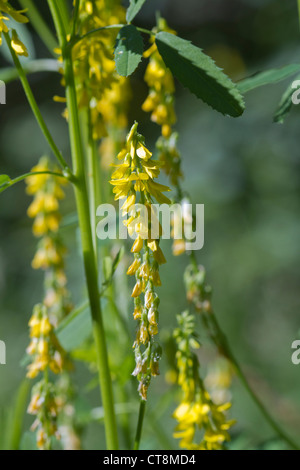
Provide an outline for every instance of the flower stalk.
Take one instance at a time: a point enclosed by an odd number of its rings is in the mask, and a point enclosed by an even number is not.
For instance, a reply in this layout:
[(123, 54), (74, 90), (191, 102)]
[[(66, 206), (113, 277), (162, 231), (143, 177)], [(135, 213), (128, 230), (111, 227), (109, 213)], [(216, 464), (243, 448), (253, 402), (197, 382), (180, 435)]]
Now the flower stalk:
[(76, 92), (71, 54), (66, 47), (67, 41), (63, 23), (61, 19), (58, 6), (56, 0), (48, 0), (57, 32), (64, 61), (64, 70), (66, 86), (66, 97), (69, 116), (69, 129), (73, 167), (76, 180), (74, 187), (79, 223), (84, 264), (88, 293), (92, 317), (93, 332), (97, 355), (98, 372), (103, 405), (105, 412), (104, 420), (105, 424), (106, 440), (108, 449), (113, 450), (118, 448), (118, 440), (111, 379), (108, 361), (108, 357), (105, 334), (102, 315), (99, 299), (98, 275), (95, 257), (90, 218), (90, 212), (86, 182), (86, 177), (80, 127)]

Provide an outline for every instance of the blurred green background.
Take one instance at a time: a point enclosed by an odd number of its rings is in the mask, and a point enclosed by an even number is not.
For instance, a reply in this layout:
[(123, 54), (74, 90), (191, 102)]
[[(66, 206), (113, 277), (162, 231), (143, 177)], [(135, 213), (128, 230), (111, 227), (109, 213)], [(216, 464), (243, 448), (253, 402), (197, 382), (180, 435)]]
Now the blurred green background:
[[(291, 363), (291, 344), (298, 337), (300, 302), (299, 290), (300, 260), (300, 191), (299, 112), (295, 106), (284, 125), (273, 124), (272, 117), (281, 96), (289, 81), (251, 91), (246, 97), (246, 112), (237, 120), (219, 115), (177, 84), (176, 108), (178, 116), (179, 147), (182, 155), (185, 178), (183, 185), (189, 190), (194, 203), (205, 204), (205, 246), (197, 255), (199, 263), (206, 266), (209, 283), (213, 286), (213, 303), (218, 318), (251, 383), (270, 411), (300, 444), (300, 407), (300, 367)], [(215, 58), (217, 62), (233, 79), (238, 80), (255, 72), (299, 61), (300, 41), (296, 0), (151, 0), (146, 3), (135, 23), (151, 29), (155, 21), (155, 13), (158, 9), (180, 36), (189, 39)], [(30, 269), (36, 243), (31, 232), (31, 222), (25, 214), (31, 198), (25, 194), (25, 184), (21, 183), (0, 195), (0, 338), (7, 343), (7, 365), (0, 366), (0, 408), (7, 409), (26, 371), (21, 364), (28, 341), (28, 322), (33, 305), (42, 299), (43, 275)], [(30, 170), (40, 157), (49, 151), (31, 113), (20, 84), (16, 81), (7, 85), (7, 105), (0, 107), (0, 173), (15, 177)], [(286, 448), (282, 442), (272, 441), (274, 434), (238, 382), (234, 379), (232, 416), (238, 420), (233, 432), (232, 448)], [(165, 380), (165, 372), (169, 369), (168, 354), (162, 358), (162, 375), (153, 381), (149, 401), (149, 415), (142, 443), (143, 448), (165, 448), (178, 446), (171, 434), (175, 423), (171, 416), (175, 406), (167, 391), (170, 387)], [(176, 315), (186, 308), (182, 276), (187, 261), (185, 257), (173, 258), (169, 244), (164, 242), (168, 262), (161, 270), (163, 285), (160, 289), (161, 304), (160, 309), (161, 338), (166, 340), (176, 323)], [(30, 77), (30, 82), (47, 123), (64, 155), (70, 160), (67, 125), (60, 115), (63, 107), (53, 102), (52, 95), (61, 94), (60, 78), (57, 74), (40, 73)], [(85, 298), (82, 265), (79, 253), (76, 226), (68, 225), (62, 231), (63, 240), (68, 247), (67, 267), (68, 283), (74, 304)], [(143, 80), (145, 63), (132, 77), (133, 95), (129, 123), (137, 119), (150, 147), (154, 148), (159, 129), (140, 108), (148, 90)], [(80, 415), (99, 405), (98, 390), (88, 386), (93, 374), (79, 362), (73, 377), (81, 395), (77, 408)], [(83, 447), (93, 449), (104, 448), (104, 437), (101, 422), (96, 421), (84, 427)], [(32, 42), (30, 47), (31, 57), (48, 58), (49, 54), (29, 25)], [(89, 318), (86, 314), (79, 325), (80, 335), (76, 338), (64, 337), (66, 347), (78, 343), (89, 333)], [(123, 313), (127, 318), (133, 339), (134, 323), (131, 314), (131, 305), (125, 294), (120, 302)], [(199, 332), (205, 346), (202, 353), (204, 373), (207, 362), (214, 359), (216, 353)], [(75, 209), (71, 187), (62, 205), (63, 214), (71, 214)], [(47, 21), (51, 22), (45, 2), (37, 2)], [(138, 417), (134, 406), (130, 418), (133, 430)], [(135, 383), (129, 400), (134, 404), (136, 400)], [(115, 341), (112, 337), (109, 353), (114, 354)], [(25, 428), (30, 426), (33, 417), (26, 417)], [(2, 54), (1, 66), (10, 65)], [(109, 322), (111, 313), (108, 307), (105, 313)]]

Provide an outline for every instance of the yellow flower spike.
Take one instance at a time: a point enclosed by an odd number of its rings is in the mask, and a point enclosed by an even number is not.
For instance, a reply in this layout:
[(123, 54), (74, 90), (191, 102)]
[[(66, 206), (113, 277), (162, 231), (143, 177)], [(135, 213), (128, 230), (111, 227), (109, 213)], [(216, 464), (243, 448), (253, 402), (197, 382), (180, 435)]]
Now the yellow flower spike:
[[(199, 374), (198, 369), (199, 366), (197, 358), (192, 349), (198, 349), (198, 340), (194, 345), (195, 339), (195, 323), (194, 317), (185, 311), (178, 319), (179, 328), (175, 330), (174, 335), (178, 348), (176, 354), (178, 373), (178, 384), (181, 386), (183, 395), (182, 402), (176, 409), (173, 416), (177, 421), (177, 425), (175, 429), (174, 437), (180, 439), (180, 447), (192, 450), (196, 449), (207, 450), (218, 450), (223, 448), (224, 441), (231, 440), (228, 431), (234, 422), (226, 419), (225, 413), (228, 408), (228, 404), (220, 405), (216, 405), (210, 397)], [(202, 439), (200, 443), (194, 443), (197, 429), (203, 431), (202, 435)]]
[[(126, 197), (122, 207), (123, 213), (129, 213), (129, 218), (123, 222), (127, 229), (130, 236), (137, 235), (130, 252), (137, 254), (143, 250), (143, 260), (138, 254), (126, 273), (130, 275), (135, 274), (137, 279), (132, 292), (135, 303), (135, 308), (133, 313), (134, 319), (139, 322), (136, 339), (134, 346), (136, 361), (136, 366), (133, 374), (137, 376), (139, 381), (138, 391), (142, 399), (146, 400), (151, 377), (159, 374), (158, 362), (161, 354), (156, 352), (159, 344), (153, 338), (158, 334), (158, 313), (157, 309), (159, 300), (153, 290), (153, 286), (161, 285), (158, 269), (158, 264), (153, 253), (157, 254), (156, 258), (161, 262), (166, 261), (159, 246), (159, 240), (153, 240), (149, 238), (149, 229), (156, 215), (150, 211), (153, 198), (169, 201), (161, 195), (162, 191), (169, 190), (166, 186), (154, 184), (154, 179), (159, 176), (161, 163), (152, 159), (152, 154), (144, 143), (144, 139), (137, 131), (137, 122), (132, 127), (127, 137), (125, 147), (118, 157), (122, 162), (115, 171), (110, 182), (114, 187), (115, 200)], [(149, 351), (148, 356), (142, 362), (140, 349)], [(133, 206), (137, 201), (144, 206), (145, 210)], [(158, 237), (162, 235), (160, 227), (158, 231)], [(144, 300), (140, 298), (144, 292)]]

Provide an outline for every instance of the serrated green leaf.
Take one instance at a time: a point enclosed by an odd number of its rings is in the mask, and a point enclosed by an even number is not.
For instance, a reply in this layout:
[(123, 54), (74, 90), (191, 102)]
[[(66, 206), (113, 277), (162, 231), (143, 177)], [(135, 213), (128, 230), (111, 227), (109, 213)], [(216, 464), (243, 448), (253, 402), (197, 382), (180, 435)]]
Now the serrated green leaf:
[(159, 32), (156, 36), (156, 42), (158, 49), (166, 65), (185, 87), (213, 108), (225, 115), (236, 117), (240, 116), (243, 112), (245, 108), (243, 98), (236, 86), (230, 79), (214, 62), (210, 57), (203, 53), (201, 49), (195, 46), (188, 41), (166, 32)]
[(124, 76), (129, 76), (135, 71), (141, 60), (143, 52), (143, 40), (141, 35), (133, 25), (127, 25), (120, 30), (116, 40), (115, 55), (116, 69), (119, 75)]
[(127, 10), (126, 15), (126, 21), (130, 23), (135, 17), (138, 13), (142, 7), (146, 0), (130, 0), (130, 4)]
[[(291, 109), (293, 104), (292, 99), (292, 97), (296, 90), (291, 85), (295, 82), (291, 82), (288, 87), (282, 96), (274, 115), (273, 120), (276, 123), (283, 123), (285, 119), (289, 113)], [(300, 80), (300, 76), (299, 76), (294, 80)]]
[(267, 85), (277, 83), (300, 71), (300, 64), (290, 64), (283, 67), (262, 72), (256, 74), (239, 82), (237, 85), (238, 88), (241, 93), (245, 93), (258, 87)]

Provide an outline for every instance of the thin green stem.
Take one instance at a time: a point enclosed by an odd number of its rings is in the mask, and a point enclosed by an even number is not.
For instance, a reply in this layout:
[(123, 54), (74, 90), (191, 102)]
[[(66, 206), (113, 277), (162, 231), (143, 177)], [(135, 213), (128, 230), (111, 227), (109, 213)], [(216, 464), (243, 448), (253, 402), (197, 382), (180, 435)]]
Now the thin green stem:
[(3, 33), (7, 44), (14, 62), (15, 66), (17, 70), (25, 93), (28, 101), (31, 107), (33, 113), (48, 143), (58, 161), (67, 175), (71, 175), (70, 169), (57, 147), (47, 126), (42, 116), (36, 101), (34, 97), (32, 92), (24, 70), (15, 52), (12, 47), (10, 38), (9, 33)]
[(57, 8), (58, 6), (60, 16), (64, 27), (65, 32), (68, 34), (70, 31), (70, 15), (69, 6), (66, 0), (59, 0), (57, 3)]
[(50, 171), (39, 171), (35, 172), (29, 172), (22, 175), (13, 179), (10, 184), (14, 184), (19, 182), (27, 178), (28, 177), (36, 175), (48, 174), (53, 176), (61, 178), (67, 179), (69, 178), (65, 175), (61, 173)]
[(144, 33), (151, 36), (155, 36), (155, 33), (152, 31), (144, 28), (138, 27), (135, 28), (140, 32)]
[(42, 40), (48, 49), (51, 54), (55, 56), (54, 50), (58, 45), (55, 37), (35, 5), (33, 0), (19, 0), (19, 2), (23, 8), (28, 10), (27, 15), (32, 25), (36, 31), (38, 35)]
[(272, 417), (254, 391), (249, 384), (247, 379), (231, 349), (231, 348), (225, 335), (221, 328), (217, 319), (212, 312), (209, 317), (217, 334), (218, 342), (225, 354), (234, 366), (236, 370), (238, 376), (245, 388), (248, 392), (252, 399), (260, 410), (265, 419), (274, 430), (280, 438), (288, 444), (292, 449), (299, 450), (299, 446), (285, 433)]
[(0, 185), (0, 193), (17, 183), (22, 181), (28, 177), (31, 176), (37, 175), (48, 174), (54, 176), (63, 178), (68, 179), (64, 174), (58, 173), (50, 171), (42, 171), (38, 172), (29, 172), (20, 176), (10, 180)]
[(76, 0), (75, 3), (74, 11), (73, 15), (72, 26), (72, 31), (71, 36), (72, 38), (75, 37), (76, 33), (76, 29), (78, 20), (79, 12), (80, 0)]
[(96, 211), (98, 206), (101, 202), (101, 185), (100, 164), (100, 160), (95, 140), (93, 138), (93, 128), (91, 118), (91, 113), (89, 109), (87, 112), (87, 152), (88, 174), (88, 182), (90, 199), (90, 203), (91, 221), (93, 241), (96, 260), (98, 262), (97, 236), (96, 238)]
[[(80, 41), (90, 36), (99, 32), (111, 29), (120, 29), (128, 25), (124, 24), (117, 24), (113, 25), (109, 25), (91, 30), (81, 36), (75, 36), (71, 46), (73, 46)], [(156, 34), (151, 31), (147, 29), (136, 27), (137, 30), (141, 32), (152, 36), (152, 35)]]
[(138, 422), (135, 440), (134, 445), (134, 450), (139, 450), (143, 426), (146, 408), (146, 401), (142, 400), (141, 400), (140, 404), (139, 413)]
[(47, 0), (52, 13), (59, 40), (63, 53), (67, 103), (69, 114), (69, 129), (73, 167), (74, 172), (76, 176), (76, 183), (74, 186), (81, 237), (81, 242), (87, 286), (92, 318), (93, 331), (97, 355), (97, 360), (100, 386), (105, 417), (104, 418), (107, 447), (110, 451), (118, 448), (118, 439), (113, 397), (112, 384), (109, 367), (105, 333), (99, 297), (98, 276), (94, 252), (90, 219), (90, 211), (86, 183), (84, 160), (75, 84), (71, 53), (66, 48), (67, 41), (64, 26), (56, 0)]
[(300, 0), (297, 0), (298, 8), (299, 23), (300, 26)]

